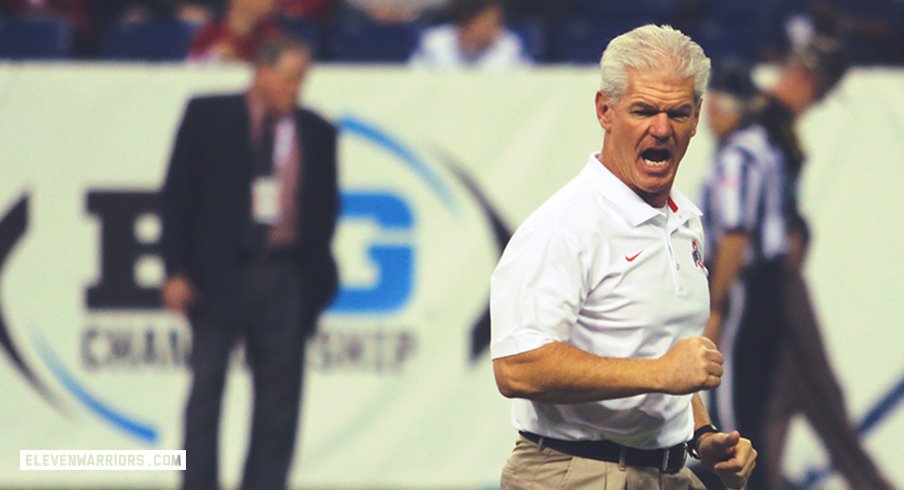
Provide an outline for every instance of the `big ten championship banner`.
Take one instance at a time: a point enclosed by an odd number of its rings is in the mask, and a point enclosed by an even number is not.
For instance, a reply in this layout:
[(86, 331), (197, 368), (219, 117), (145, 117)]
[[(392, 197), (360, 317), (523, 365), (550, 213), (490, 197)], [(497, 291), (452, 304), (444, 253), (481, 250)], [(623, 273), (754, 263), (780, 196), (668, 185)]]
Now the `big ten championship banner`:
[[(413, 73), (403, 69), (317, 67), (305, 87), (305, 102), (332, 119), (340, 129), (342, 216), (334, 247), (341, 267), (341, 291), (309, 345), (299, 445), (292, 476), (294, 486), (322, 488), (493, 488), (516, 435), (509, 422), (509, 403), (496, 392), (488, 351), (488, 278), (504, 244), (516, 226), (548, 196), (578, 172), (603, 138), (592, 107), (598, 80), (594, 69), (549, 69), (502, 75)], [(158, 298), (162, 277), (158, 191), (183, 107), (191, 95), (243, 90), (250, 74), (241, 68), (7, 65), (0, 68), (0, 162), (0, 379), (4, 393), (0, 421), (0, 479), (5, 485), (47, 487), (174, 487), (178, 475), (165, 472), (19, 472), (19, 449), (180, 449), (181, 415), (189, 380), (185, 364), (192, 340), (182, 319), (161, 310)], [(899, 155), (904, 154), (904, 73), (892, 71), (853, 72), (838, 92), (802, 121), (803, 138), (810, 154), (802, 197), (816, 235), (807, 270), (824, 326), (825, 340), (847, 397), (852, 420), (861, 426), (866, 446), (889, 475), (904, 482), (904, 470), (896, 464), (904, 423), (899, 406), (904, 360), (897, 334), (904, 316), (899, 279), (904, 269), (897, 257), (902, 237), (894, 197), (904, 174)], [(249, 378), (239, 349), (230, 370), (221, 429), (221, 473), (226, 486), (236, 485), (244, 457), (251, 408)], [(839, 489), (821, 445), (803, 421), (795, 421), (786, 463), (789, 475)], [(691, 196), (697, 195), (713, 146), (704, 122), (680, 170), (679, 185)]]

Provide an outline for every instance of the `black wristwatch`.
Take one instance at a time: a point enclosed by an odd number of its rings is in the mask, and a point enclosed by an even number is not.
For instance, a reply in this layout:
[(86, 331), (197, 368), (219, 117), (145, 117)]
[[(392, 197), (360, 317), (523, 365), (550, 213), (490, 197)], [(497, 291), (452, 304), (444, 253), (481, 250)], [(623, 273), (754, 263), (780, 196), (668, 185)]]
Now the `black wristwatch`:
[(700, 459), (698, 448), (699, 441), (701, 436), (707, 433), (718, 433), (719, 431), (717, 427), (711, 423), (702, 426), (696, 429), (691, 440), (688, 445), (688, 451), (689, 455), (696, 459)]

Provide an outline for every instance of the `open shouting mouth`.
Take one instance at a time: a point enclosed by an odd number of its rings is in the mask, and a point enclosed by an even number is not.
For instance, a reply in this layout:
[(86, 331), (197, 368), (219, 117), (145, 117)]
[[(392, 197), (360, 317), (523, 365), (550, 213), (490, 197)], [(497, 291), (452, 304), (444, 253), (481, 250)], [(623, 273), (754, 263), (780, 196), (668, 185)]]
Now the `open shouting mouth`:
[(641, 156), (647, 166), (654, 168), (663, 168), (667, 167), (672, 158), (672, 152), (665, 148), (650, 148), (641, 152)]

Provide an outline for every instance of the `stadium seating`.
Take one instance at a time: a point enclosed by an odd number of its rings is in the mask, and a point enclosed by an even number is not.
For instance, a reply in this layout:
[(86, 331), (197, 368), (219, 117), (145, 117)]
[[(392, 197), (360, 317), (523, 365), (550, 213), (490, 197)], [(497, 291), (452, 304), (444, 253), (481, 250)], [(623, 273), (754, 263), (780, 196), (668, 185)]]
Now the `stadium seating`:
[(326, 31), (320, 22), (301, 19), (282, 19), (280, 24), (288, 33), (305, 41), (309, 46), (315, 58), (322, 59), (326, 53), (325, 50), (324, 35)]
[(675, 10), (676, 0), (639, 0), (617, 1), (581, 0), (575, 0), (574, 15), (588, 19), (605, 21), (609, 19), (620, 18), (646, 19), (647, 22), (666, 23), (671, 23)]
[[(670, 24), (681, 29), (702, 45), (709, 56), (717, 62), (727, 58), (741, 58), (751, 62), (775, 62), (788, 48), (787, 20), (795, 16), (820, 22), (819, 13), (811, 3), (782, 0), (631, 0), (625, 1), (569, 0), (552, 15), (541, 15), (527, 8), (509, 17), (509, 26), (522, 40), (529, 54), (539, 63), (596, 64), (603, 49), (614, 36), (646, 23)], [(25, 17), (0, 18), (0, 60), (47, 60), (90, 59), (142, 61), (179, 61), (185, 58), (197, 26), (175, 20), (162, 19), (142, 22), (106, 24), (105, 20), (94, 19), (95, 30), (81, 26), (76, 28), (61, 19)], [(328, 20), (279, 19), (285, 30), (308, 41), (317, 60), (345, 63), (405, 63), (416, 46), (420, 32), (429, 23), (440, 22), (439, 16), (431, 22), (429, 15), (418, 21), (388, 23), (376, 21), (356, 9), (339, 7)], [(904, 0), (835, 0), (836, 15), (849, 15), (847, 21), (834, 27), (846, 37), (855, 65), (904, 64)]]
[(578, 0), (570, 17), (559, 25), (553, 26), (549, 37), (551, 61), (577, 64), (598, 62), (601, 54), (612, 38), (631, 29), (648, 23), (669, 24), (673, 23), (675, 18), (675, 2), (671, 0), (634, 0), (623, 2), (602, 2), (591, 0)]
[(541, 61), (545, 59), (546, 55), (546, 35), (543, 28), (543, 25), (539, 22), (531, 20), (525, 20), (511, 23), (510, 30), (516, 34), (521, 40), (528, 55), (535, 61)]
[(761, 50), (765, 41), (773, 30), (767, 22), (763, 22), (756, 18), (732, 17), (726, 17), (722, 19), (733, 19), (732, 23), (721, 21), (702, 22), (686, 33), (702, 46), (706, 54), (715, 62), (730, 59), (740, 59), (749, 62), (754, 62), (762, 57)]
[(406, 61), (416, 46), (418, 40), (419, 26), (416, 22), (399, 22), (391, 23), (377, 22), (369, 19), (364, 16), (354, 16), (341, 20), (335, 25), (331, 36), (327, 55), (329, 60), (340, 62), (387, 63), (402, 63)]
[(186, 57), (193, 36), (197, 27), (195, 25), (174, 20), (162, 20), (146, 22), (118, 23), (109, 25), (103, 32), (101, 47), (101, 56), (106, 59), (113, 60), (152, 61), (156, 62), (181, 60)]
[(63, 21), (54, 19), (37, 19), (27, 18), (10, 20), (0, 23), (0, 58), (19, 60), (56, 60), (69, 58), (72, 52), (73, 42), (73, 32), (69, 24)]
[(569, 21), (554, 29), (551, 35), (551, 43), (550, 47), (551, 59), (556, 62), (575, 64), (593, 64), (598, 62), (603, 51), (612, 38), (628, 30), (643, 24), (643, 21), (635, 21), (629, 18), (611, 19), (605, 23), (598, 20), (581, 19)]

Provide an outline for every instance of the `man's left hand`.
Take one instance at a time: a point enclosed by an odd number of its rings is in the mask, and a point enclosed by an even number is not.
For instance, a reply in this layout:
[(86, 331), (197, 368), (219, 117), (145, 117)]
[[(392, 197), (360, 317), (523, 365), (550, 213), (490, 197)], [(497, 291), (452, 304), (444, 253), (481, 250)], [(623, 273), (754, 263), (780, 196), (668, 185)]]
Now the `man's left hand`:
[(697, 451), (703, 464), (715, 472), (725, 486), (731, 489), (739, 489), (745, 486), (756, 464), (757, 451), (753, 448), (750, 440), (741, 437), (737, 430), (730, 433), (713, 433), (700, 438)]

